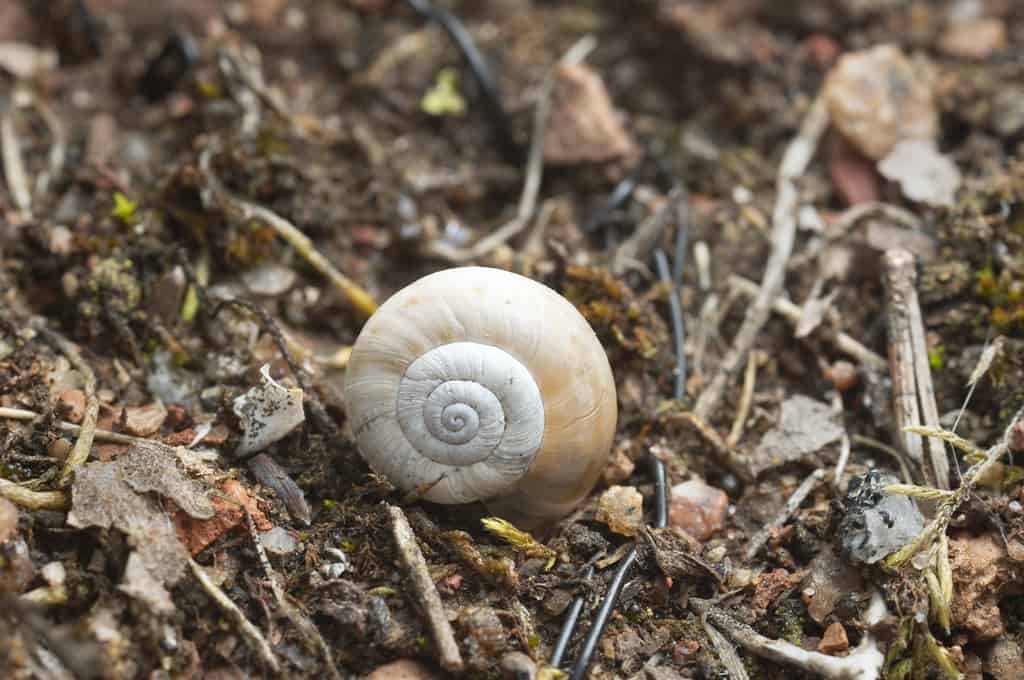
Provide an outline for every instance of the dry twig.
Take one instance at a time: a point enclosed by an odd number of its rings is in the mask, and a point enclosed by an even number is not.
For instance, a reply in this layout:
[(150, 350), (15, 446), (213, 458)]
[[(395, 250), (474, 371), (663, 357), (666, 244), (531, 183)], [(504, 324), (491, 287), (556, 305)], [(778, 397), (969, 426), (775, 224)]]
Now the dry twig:
[[(837, 657), (806, 650), (784, 640), (773, 640), (758, 633), (752, 628), (734, 619), (724, 611), (707, 600), (691, 598), (690, 605), (708, 623), (726, 632), (731, 639), (751, 653), (776, 662), (796, 667), (826, 680), (876, 680), (881, 677), (881, 670), (884, 659), (879, 643), (871, 633), (865, 633), (860, 644), (844, 657)], [(866, 616), (868, 625), (872, 625), (883, 619), (887, 612), (884, 600), (876, 591), (873, 596)]]
[(238, 607), (210, 577), (203, 568), (190, 557), (188, 563), (192, 573), (203, 589), (236, 625), (242, 637), (268, 668), (278, 674), (281, 670), (280, 664), (270, 645), (256, 626), (246, 618), (244, 614)]
[(377, 304), (371, 295), (342, 273), (318, 250), (310, 239), (290, 222), (268, 209), (236, 196), (227, 190), (212, 170), (212, 158), (217, 149), (217, 144), (213, 143), (201, 152), (199, 158), (199, 168), (206, 178), (206, 187), (202, 193), (204, 203), (220, 205), (227, 212), (236, 214), (243, 221), (258, 220), (270, 226), (287, 242), (315, 269), (329, 280), (361, 314), (367, 317), (376, 312)]
[(83, 389), (85, 400), (84, 414), (76, 442), (69, 453), (64, 466), (58, 478), (57, 484), (61, 488), (67, 487), (71, 482), (71, 478), (76, 469), (85, 463), (90, 455), (95, 433), (99, 410), (99, 400), (96, 393), (96, 377), (91, 367), (82, 357), (77, 347), (71, 342), (58, 333), (47, 328), (40, 323), (36, 325), (36, 330), (62, 353), (66, 356), (72, 365), (83, 377)]
[(444, 610), (442, 602), (427, 568), (426, 562), (416, 540), (415, 535), (402, 509), (396, 506), (386, 505), (387, 509), (392, 521), (393, 534), (400, 559), (409, 575), (409, 582), (416, 596), (419, 605), (430, 629), (438, 652), (440, 665), (449, 672), (457, 672), (463, 669), (463, 661), (450, 624)]
[(0, 496), (22, 507), (33, 510), (65, 510), (69, 505), (68, 495), (63, 491), (35, 491), (5, 479), (0, 479)]
[(757, 352), (749, 352), (744, 378), (743, 389), (740, 400), (730, 432), (726, 439), (726, 444), (733, 449), (739, 442), (752, 402), (756, 382)]
[(829, 119), (828, 111), (823, 97), (818, 96), (809, 109), (797, 135), (787, 147), (778, 172), (776, 201), (773, 214), (771, 240), (772, 248), (758, 294), (734, 340), (733, 346), (723, 359), (716, 373), (697, 401), (694, 412), (702, 420), (708, 421), (717, 408), (727, 383), (743, 363), (758, 334), (770, 315), (773, 303), (782, 291), (787, 261), (792, 251), (796, 228), (796, 212), (798, 196), (796, 179), (805, 172), (817, 148), (819, 140), (827, 127)]
[(550, 101), (558, 68), (567, 65), (579, 64), (596, 47), (596, 38), (588, 35), (576, 42), (560, 60), (558, 65), (549, 71), (542, 85), (534, 114), (531, 144), (528, 153), (524, 183), (515, 217), (495, 231), (466, 248), (457, 248), (436, 239), (427, 245), (427, 254), (456, 263), (460, 263), (481, 258), (502, 245), (525, 229), (535, 213), (543, 172), (543, 158), (546, 128), (550, 109)]
[(906, 428), (922, 425), (932, 428), (939, 428), (939, 419), (931, 377), (922, 317), (915, 287), (916, 273), (913, 255), (904, 250), (895, 248), (884, 255), (889, 335), (889, 361), (893, 384), (893, 399), (896, 421), (905, 451), (923, 468), (926, 481), (940, 489), (950, 489), (948, 458), (943, 443), (935, 438), (928, 439), (928, 461), (924, 456), (922, 437)]
[[(862, 364), (873, 369), (882, 370), (888, 365), (885, 359), (845, 333), (838, 333), (832, 338), (836, 348), (840, 351), (857, 360)], [(799, 322), (802, 312), (800, 307), (783, 297), (777, 297), (772, 304), (773, 310), (795, 325)], [(736, 275), (731, 275), (728, 282), (732, 288), (748, 296), (754, 297), (758, 295), (760, 290), (755, 283)]]
[(752, 537), (745, 554), (745, 558), (749, 561), (754, 559), (761, 548), (768, 540), (772, 531), (783, 526), (796, 511), (807, 497), (824, 477), (826, 472), (822, 469), (817, 469), (808, 475), (788, 499), (781, 512)]
[[(93, 441), (98, 441), (121, 444), (128, 444), (153, 441), (151, 439), (143, 438), (105, 430), (95, 429), (93, 433)], [(28, 410), (4, 407), (0, 407), (0, 419), (5, 419), (21, 421), (31, 421), (42, 417), (42, 414)], [(72, 435), (78, 435), (83, 428), (79, 425), (64, 421), (60, 421), (54, 424), (59, 429)]]
[(12, 198), (16, 207), (27, 216), (31, 217), (32, 208), (31, 193), (27, 173), (22, 156), (21, 145), (15, 125), (16, 104), (12, 98), (5, 101), (0, 101), (0, 147), (2, 147), (2, 159), (5, 179)]

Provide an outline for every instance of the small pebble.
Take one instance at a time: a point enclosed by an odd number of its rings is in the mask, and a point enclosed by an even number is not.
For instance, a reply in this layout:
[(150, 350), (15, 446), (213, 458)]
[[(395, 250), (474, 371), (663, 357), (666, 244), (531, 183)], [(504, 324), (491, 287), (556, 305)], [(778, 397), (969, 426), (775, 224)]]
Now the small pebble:
[(842, 624), (838, 622), (833, 622), (826, 630), (824, 635), (818, 645), (818, 651), (825, 654), (834, 655), (846, 651), (849, 647), (849, 641), (845, 629)]
[(535, 680), (537, 673), (536, 663), (529, 656), (522, 652), (514, 651), (505, 654), (501, 660), (501, 667), (507, 680)]
[(838, 360), (826, 369), (825, 374), (826, 379), (830, 381), (835, 388), (841, 392), (846, 391), (854, 387), (858, 381), (858, 376), (856, 368), (851, 362), (844, 360)]
[(140, 407), (132, 407), (125, 409), (124, 416), (125, 431), (129, 434), (141, 437), (147, 437), (159, 432), (167, 416), (167, 410), (160, 401)]
[(716, 532), (725, 526), (729, 502), (726, 493), (699, 480), (691, 480), (672, 487), (668, 516), (669, 526), (680, 528), (695, 539), (702, 542), (706, 541)]
[(379, 666), (366, 676), (365, 680), (434, 680), (438, 677), (430, 668), (418, 661), (410, 659), (403, 659), (385, 665)]
[(633, 487), (623, 486), (612, 486), (603, 493), (599, 501), (595, 517), (598, 521), (606, 524), (613, 533), (628, 536), (635, 536), (639, 531), (643, 522), (642, 502), (644, 497)]
[(899, 141), (906, 139), (935, 139), (939, 131), (939, 119), (933, 96), (931, 79), (895, 45), (879, 45), (872, 48), (843, 55), (825, 78), (824, 93), (834, 126), (865, 155), (876, 160), (884, 158)]
[(272, 554), (279, 555), (286, 555), (295, 552), (299, 546), (299, 542), (286, 530), (282, 527), (275, 527), (269, 531), (265, 532), (260, 535), (261, 542), (266, 551)]
[(69, 410), (65, 414), (65, 420), (72, 423), (80, 424), (84, 416), (85, 406), (85, 398), (84, 393), (80, 390), (73, 389), (63, 391), (58, 398), (60, 405), (65, 407)]

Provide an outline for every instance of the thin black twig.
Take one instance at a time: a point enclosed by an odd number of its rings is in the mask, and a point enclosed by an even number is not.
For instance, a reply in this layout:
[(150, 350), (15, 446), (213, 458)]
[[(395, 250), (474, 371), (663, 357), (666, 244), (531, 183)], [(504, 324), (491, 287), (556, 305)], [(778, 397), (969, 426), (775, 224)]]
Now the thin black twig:
[(674, 393), (674, 399), (678, 401), (683, 399), (685, 395), (686, 374), (685, 335), (684, 324), (678, 286), (674, 283), (667, 256), (663, 250), (659, 248), (654, 253), (659, 276), (662, 282), (670, 286), (670, 295), (669, 299), (676, 358), (676, 369)]
[(589, 233), (594, 231), (607, 222), (612, 213), (620, 207), (626, 205), (633, 194), (639, 183), (640, 172), (643, 166), (641, 164), (618, 183), (611, 191), (604, 205), (595, 212), (582, 228), (584, 232)]
[[(581, 646), (579, 654), (570, 674), (570, 680), (581, 680), (586, 677), (597, 646), (615, 608), (627, 577), (637, 558), (637, 548), (635, 543), (622, 558), (584, 640)], [(651, 473), (655, 486), (656, 502), (654, 528), (664, 528), (667, 523), (667, 489), (665, 469), (662, 461), (651, 456)], [(552, 665), (556, 666), (564, 652), (564, 646), (573, 633), (568, 618), (554, 650), (558, 653), (557, 662), (553, 654)], [(573, 618), (578, 617), (579, 612), (574, 601), (570, 614)]]

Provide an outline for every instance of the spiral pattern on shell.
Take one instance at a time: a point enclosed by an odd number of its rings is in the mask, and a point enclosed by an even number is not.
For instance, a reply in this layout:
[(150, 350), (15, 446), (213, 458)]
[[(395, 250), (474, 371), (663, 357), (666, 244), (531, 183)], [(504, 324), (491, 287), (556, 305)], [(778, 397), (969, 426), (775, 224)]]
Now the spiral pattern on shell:
[(344, 389), (348, 422), (361, 454), (376, 472), (387, 477), (400, 491), (418, 491), (425, 500), (442, 503), (463, 503), (482, 500), (501, 515), (520, 510), (534, 517), (555, 517), (574, 507), (593, 487), (607, 460), (617, 417), (614, 379), (606, 356), (591, 327), (570, 302), (546, 286), (508, 271), (478, 267), (463, 267), (432, 273), (397, 292), (368, 320), (355, 343), (346, 372)]

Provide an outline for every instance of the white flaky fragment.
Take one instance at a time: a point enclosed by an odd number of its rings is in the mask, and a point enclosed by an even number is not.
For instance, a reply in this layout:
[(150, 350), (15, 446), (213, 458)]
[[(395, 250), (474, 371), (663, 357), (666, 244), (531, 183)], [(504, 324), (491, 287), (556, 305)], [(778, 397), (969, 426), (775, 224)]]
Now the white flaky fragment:
[(270, 378), (269, 364), (261, 367), (262, 384), (251, 389), (233, 401), (233, 411), (240, 421), (244, 433), (236, 451), (236, 455), (247, 455), (258, 452), (285, 437), (304, 421), (303, 398), (303, 391), (297, 388), (289, 389)]

